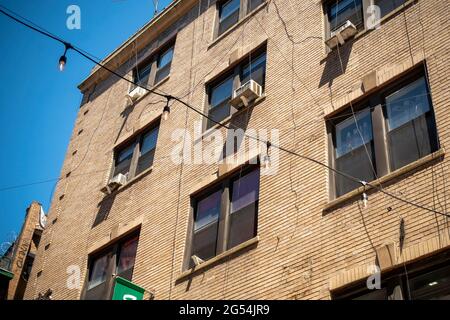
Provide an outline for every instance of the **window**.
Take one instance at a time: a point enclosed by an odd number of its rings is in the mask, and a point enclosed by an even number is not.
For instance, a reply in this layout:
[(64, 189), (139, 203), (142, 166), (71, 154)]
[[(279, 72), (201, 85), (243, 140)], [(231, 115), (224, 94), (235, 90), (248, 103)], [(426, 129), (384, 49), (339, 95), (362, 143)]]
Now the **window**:
[(405, 0), (374, 0), (374, 5), (377, 5), (380, 9), (380, 18), (381, 18), (385, 16), (392, 11), (401, 6), (405, 3)]
[[(233, 76), (229, 76), (217, 84), (211, 86), (209, 100), (209, 116), (214, 120), (218, 122), (222, 121), (230, 115), (230, 106), (229, 102), (232, 96), (233, 86)], [(208, 119), (208, 128), (214, 126), (215, 122)]]
[(134, 268), (135, 259), (137, 248), (138, 242), (138, 238), (137, 236), (125, 241), (120, 247), (119, 245), (118, 259), (117, 268), (116, 266), (117, 275), (127, 279), (131, 280), (133, 268)]
[[(342, 171), (363, 181), (371, 181), (375, 179), (371, 164), (374, 164), (373, 142), (372, 129), (371, 114), (367, 107), (356, 116), (356, 123), (352, 116), (336, 125), (335, 165), (337, 170)], [(344, 194), (360, 186), (357, 182), (353, 182), (340, 175), (336, 176), (336, 192), (337, 196)]]
[(217, 122), (208, 120), (207, 124), (207, 128), (214, 126), (218, 122), (222, 121), (237, 111), (229, 104), (233, 91), (243, 84), (252, 79), (262, 86), (264, 92), (265, 85), (266, 65), (266, 51), (249, 54), (248, 58), (232, 70), (213, 82), (209, 85), (208, 110), (208, 115)]
[(330, 31), (334, 31), (343, 25), (348, 20), (352, 22), (356, 27), (363, 27), (363, 22), (362, 0), (345, 0), (333, 1), (333, 0), (328, 3), (327, 13), (329, 26)]
[(151, 72), (151, 65), (152, 67), (151, 61), (146, 61), (140, 65), (133, 70), (133, 79), (134, 83), (136, 83), (140, 85), (145, 86), (148, 84), (149, 77)]
[(240, 79), (240, 83), (243, 84), (249, 81), (249, 80), (253, 80), (260, 84), (264, 92), (265, 85), (266, 63), (266, 53), (265, 52), (259, 55), (256, 55), (254, 59), (251, 55), (248, 64), (244, 65), (241, 72)]
[(385, 101), (386, 105), (388, 130), (388, 140), (390, 155), (390, 165), (393, 170), (397, 169), (426, 155), (437, 149), (436, 142), (436, 135), (435, 126), (428, 93), (428, 89), (424, 77), (421, 78), (406, 86), (386, 97)]
[(130, 167), (133, 155), (136, 144), (135, 143), (131, 143), (131, 144), (118, 151), (116, 158), (115, 168), (114, 172), (114, 176), (120, 173), (126, 175), (130, 174), (129, 173)]
[(381, 288), (369, 290), (366, 283), (366, 279), (362, 282), (348, 287), (332, 294), (333, 299), (372, 300), (450, 300), (450, 270), (448, 258), (448, 252), (433, 256), (433, 259), (419, 261), (408, 266), (408, 272), (406, 275), (403, 267), (395, 269), (389, 272), (384, 272), (381, 276)]
[[(145, 86), (153, 86), (157, 84), (169, 76), (174, 50), (174, 41), (170, 41), (169, 44), (165, 45), (159, 49), (157, 53), (154, 54), (147, 59), (140, 63), (137, 67), (133, 69), (133, 78), (134, 82), (140, 85)], [(137, 87), (133, 85), (130, 87), (130, 91)]]
[(248, 7), (247, 12), (251, 12), (259, 6), (265, 2), (265, 0), (248, 0)]
[(203, 259), (206, 260), (216, 255), (216, 246), (217, 240), (218, 222), (221, 209), (221, 190), (213, 193), (198, 201), (195, 216), (193, 242), (193, 253)]
[[(370, 181), (389, 173), (421, 158), (437, 150), (439, 146), (430, 96), (426, 80), (422, 73), (417, 72), (398, 83), (370, 96), (366, 101), (355, 107), (355, 120), (350, 110), (346, 110), (343, 115), (334, 117), (328, 121), (328, 132), (332, 135), (329, 140), (333, 151), (331, 155), (334, 168), (364, 181)], [(334, 181), (334, 195), (338, 197), (362, 185), (337, 174), (331, 174)]]
[(189, 259), (189, 264), (192, 268), (193, 264), (191, 256), (195, 255), (204, 260), (208, 260), (226, 250), (236, 246), (256, 236), (257, 228), (257, 218), (259, 194), (259, 169), (252, 165), (238, 174), (221, 182), (220, 184), (208, 190), (201, 195), (193, 199), (194, 219)]
[(98, 254), (89, 258), (88, 279), (87, 284), (85, 287), (84, 299), (91, 300), (109, 299), (112, 293), (113, 279), (113, 274), (131, 281), (134, 267), (139, 236), (134, 234), (121, 241), (112, 245)]
[(241, 19), (265, 2), (265, 0), (226, 0), (224, 1), (219, 1), (217, 5), (218, 19), (216, 37), (219, 36), (229, 29), (234, 25)]
[(246, 175), (233, 181), (232, 186), (232, 191), (230, 213), (230, 222), (228, 248), (229, 249), (252, 238), (256, 235), (256, 217), (259, 193), (259, 170), (254, 170)]
[(153, 163), (159, 128), (159, 122), (157, 125), (153, 126), (149, 129), (145, 130), (142, 134), (138, 134), (133, 140), (116, 151), (115, 162), (115, 166), (113, 172), (113, 176), (114, 176), (120, 173), (125, 175), (129, 180), (151, 167)]
[(240, 0), (229, 0), (219, 4), (219, 35), (223, 33), (223, 32), (227, 30), (236, 23), (238, 22), (239, 18), (240, 4)]
[(136, 175), (141, 173), (152, 166), (154, 158), (158, 134), (159, 127), (152, 129), (146, 133), (142, 135), (140, 146), (139, 155), (136, 172)]
[(411, 279), (410, 284), (411, 300), (450, 300), (450, 267), (447, 265), (436, 270), (421, 272), (423, 273)]
[(157, 70), (155, 79), (155, 83), (158, 83), (169, 75), (170, 71), (171, 64), (173, 56), (173, 46), (171, 46), (168, 48), (159, 55), (157, 61)]
[(108, 254), (105, 254), (99, 257), (98, 257), (92, 262), (90, 275), (88, 289), (91, 289), (105, 282), (106, 280), (108, 265)]
[(358, 30), (364, 30), (367, 20), (369, 16), (368, 11), (370, 13), (369, 6), (373, 4), (378, 6), (380, 9), (380, 19), (399, 7), (404, 4), (406, 0), (375, 0), (371, 1), (365, 0), (330, 0), (324, 2), (324, 12), (326, 16), (325, 20), (326, 22), (327, 37), (331, 36), (331, 33), (343, 25), (348, 20), (352, 22)]

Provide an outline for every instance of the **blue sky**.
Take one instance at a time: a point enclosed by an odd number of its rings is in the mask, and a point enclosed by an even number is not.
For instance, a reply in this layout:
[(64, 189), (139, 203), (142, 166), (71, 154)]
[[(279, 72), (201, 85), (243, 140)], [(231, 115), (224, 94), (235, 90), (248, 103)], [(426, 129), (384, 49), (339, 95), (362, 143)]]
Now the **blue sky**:
[[(44, 183), (7, 190), (1, 190), (9, 187), (42, 181), (59, 177), (61, 168), (81, 99), (81, 95), (76, 86), (89, 74), (93, 64), (73, 52), (69, 52), (67, 65), (65, 71), (61, 73), (57, 68), (57, 62), (64, 49), (61, 44), (46, 38), (14, 22), (0, 14), (0, 118), (2, 122), (0, 129), (0, 165), (2, 169), (0, 183), (0, 244), (8, 239), (11, 232), (19, 233), (26, 209), (33, 200), (39, 201), (47, 212), (55, 182)], [(153, 17), (154, 5), (152, 0), (98, 0), (94, 1), (82, 0), (0, 0), (1, 5), (19, 14), (64, 39), (98, 57), (103, 58), (115, 49)], [(66, 26), (66, 21), (69, 16), (66, 12), (68, 6), (74, 4), (81, 8), (81, 30), (69, 30)], [(160, 0), (159, 9), (166, 7), (172, 0)]]

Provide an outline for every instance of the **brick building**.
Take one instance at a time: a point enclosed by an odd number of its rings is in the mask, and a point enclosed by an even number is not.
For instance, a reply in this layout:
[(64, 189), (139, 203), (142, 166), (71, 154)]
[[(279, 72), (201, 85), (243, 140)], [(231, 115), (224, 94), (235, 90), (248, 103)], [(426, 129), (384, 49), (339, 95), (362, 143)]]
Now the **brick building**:
[[(262, 167), (250, 160), (263, 159), (265, 147), (242, 144), (248, 155), (233, 164), (173, 162), (171, 156), (179, 140), (173, 140), (174, 129), (185, 129), (193, 138), (198, 130), (201, 135), (183, 146), (213, 143), (212, 133), (226, 130), (175, 100), (169, 100), (170, 115), (167, 120), (160, 119), (167, 99), (144, 91), (97, 67), (79, 87), (83, 98), (55, 194), (25, 297), (31, 299), (50, 290), (54, 299), (79, 299), (110, 298), (113, 274), (117, 274), (152, 292), (156, 299), (337, 299), (341, 298), (382, 299), (449, 298), (449, 270), (448, 266), (450, 239), (446, 205), (448, 166), (445, 148), (450, 141), (448, 108), (449, 100), (450, 11), (447, 1), (430, 0), (402, 1), (370, 0), (307, 1), (251, 0), (208, 1), (178, 0), (170, 5), (103, 61), (106, 66), (142, 85), (177, 97), (226, 125), (248, 129), (278, 129), (278, 145), (370, 183), (356, 183), (323, 166), (272, 147), (268, 153), (278, 157), (276, 174), (262, 174)], [(261, 88), (262, 95), (239, 106), (229, 104), (233, 91), (251, 79)], [(369, 290), (366, 285), (367, 277), (376, 277), (375, 268), (381, 269), (381, 290)], [(79, 270), (80, 285), (68, 286), (68, 278)], [(380, 23), (374, 29), (373, 3), (379, 7)], [(123, 185), (118, 187), (109, 182), (120, 173)], [(422, 205), (432, 211), (409, 204), (404, 201)]]
[(21, 231), (14, 242), (10, 243), (9, 247), (0, 258), (0, 300), (23, 299), (39, 244), (42, 233), (45, 227), (46, 217), (41, 205), (37, 202), (33, 201), (27, 209)]

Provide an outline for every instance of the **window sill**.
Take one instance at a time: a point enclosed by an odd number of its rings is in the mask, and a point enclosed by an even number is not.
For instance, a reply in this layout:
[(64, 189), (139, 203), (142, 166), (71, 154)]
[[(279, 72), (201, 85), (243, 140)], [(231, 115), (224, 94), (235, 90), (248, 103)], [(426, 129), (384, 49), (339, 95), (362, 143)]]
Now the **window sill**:
[(257, 236), (244, 242), (206, 261), (202, 263), (195, 267), (183, 272), (177, 277), (176, 281), (180, 281), (186, 278), (191, 276), (196, 273), (209, 267), (237, 253), (258, 243), (259, 241), (259, 236)]
[[(407, 165), (392, 172), (384, 176), (370, 182), (370, 184), (375, 186), (384, 184), (394, 179), (404, 175), (408, 173), (445, 155), (445, 150), (442, 148), (430, 154)], [(341, 196), (336, 199), (329, 202), (323, 209), (323, 214), (325, 214), (348, 202), (352, 200), (356, 197), (360, 195), (365, 191), (376, 189), (367, 185), (365, 188), (362, 186)]]
[(263, 95), (255, 100), (250, 104), (246, 107), (240, 109), (217, 124), (205, 130), (202, 134), (198, 139), (194, 141), (194, 145), (206, 137), (214, 131), (221, 128), (222, 127), (228, 125), (232, 120), (234, 118), (248, 111), (250, 109), (248, 108), (253, 108), (262, 102), (266, 99), (266, 95), (264, 92)]
[(268, 2), (266, 0), (265, 2), (261, 4), (257, 7), (251, 12), (249, 13), (243, 18), (231, 27), (219, 36), (217, 37), (208, 45), (207, 50), (211, 49), (213, 47), (224, 38), (228, 36), (231, 33), (238, 28), (244, 23), (250, 19), (253, 16), (267, 6)]

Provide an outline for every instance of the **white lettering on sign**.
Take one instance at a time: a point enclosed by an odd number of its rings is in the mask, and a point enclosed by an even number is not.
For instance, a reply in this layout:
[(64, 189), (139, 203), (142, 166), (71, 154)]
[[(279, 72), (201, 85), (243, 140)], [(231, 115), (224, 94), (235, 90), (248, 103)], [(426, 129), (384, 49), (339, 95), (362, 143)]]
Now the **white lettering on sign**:
[(137, 300), (137, 297), (134, 296), (130, 294), (124, 294), (123, 296), (123, 300)]

